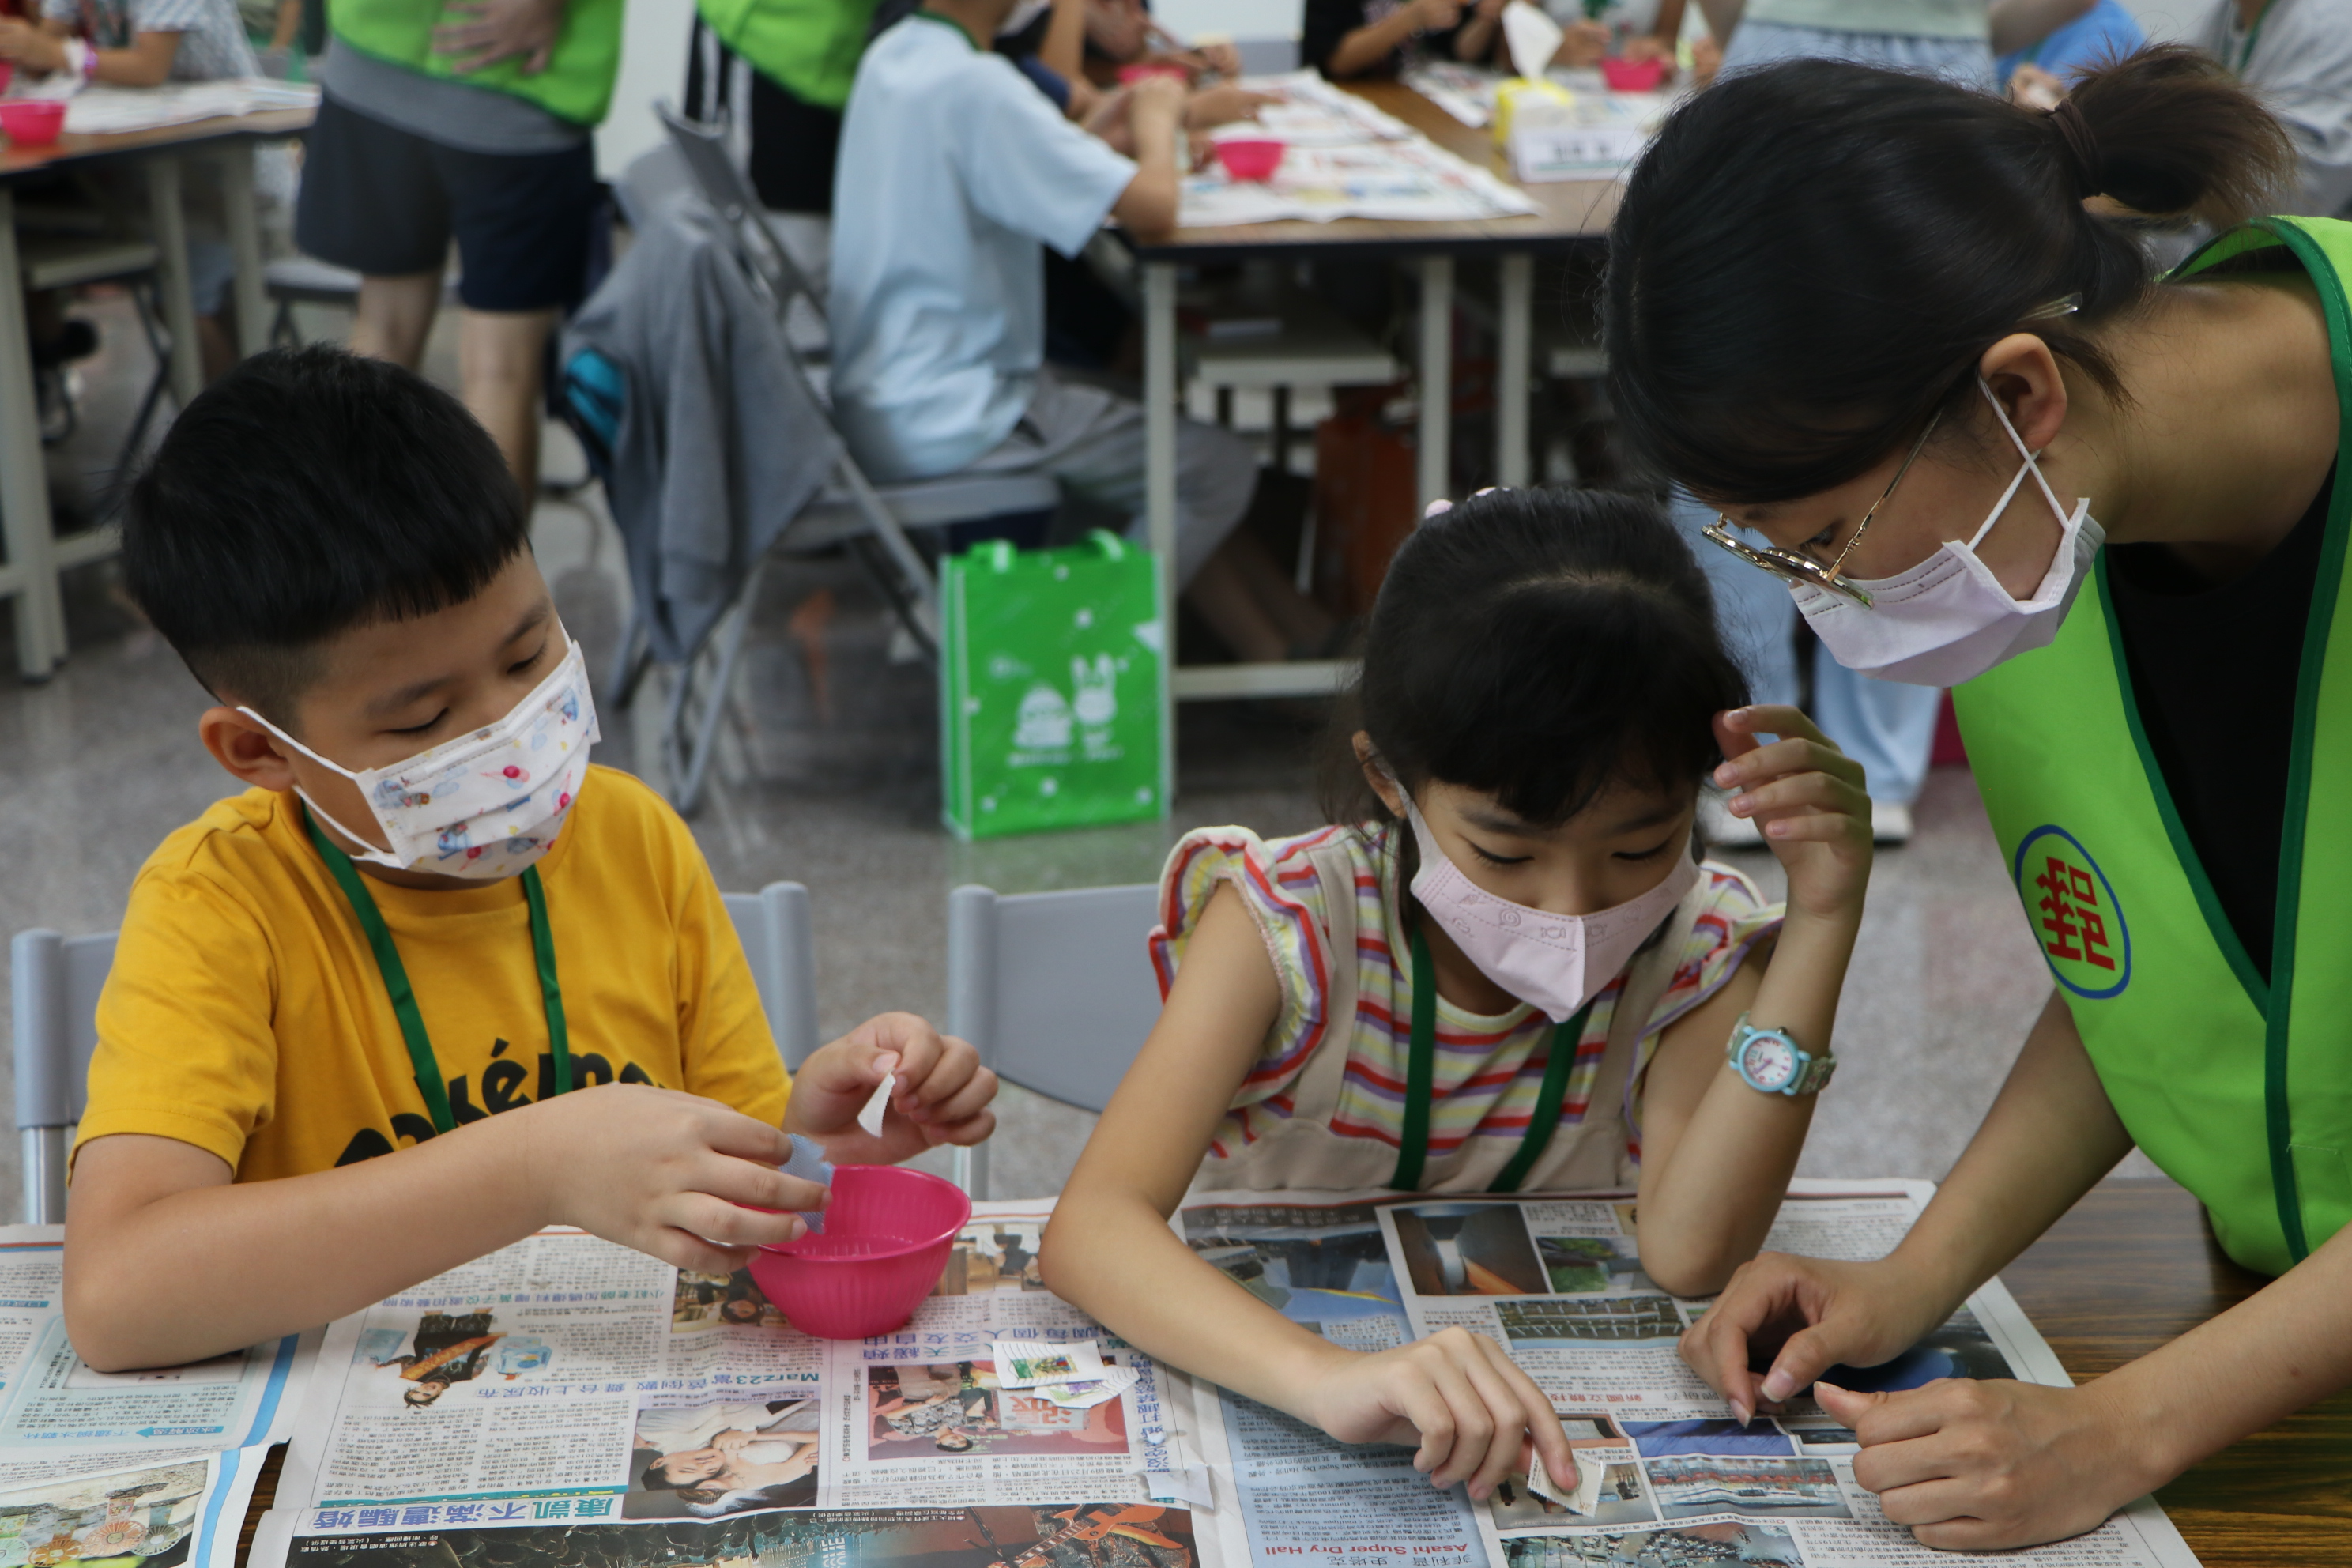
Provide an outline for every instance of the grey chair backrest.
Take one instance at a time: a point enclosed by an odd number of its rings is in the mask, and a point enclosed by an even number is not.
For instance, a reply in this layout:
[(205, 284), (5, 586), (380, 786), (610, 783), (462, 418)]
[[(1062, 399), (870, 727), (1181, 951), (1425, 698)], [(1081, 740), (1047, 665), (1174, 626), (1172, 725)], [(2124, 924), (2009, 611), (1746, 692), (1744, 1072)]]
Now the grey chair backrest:
[(725, 902), (748, 957), (776, 1044), (787, 1068), (795, 1071), (820, 1043), (814, 963), (813, 931), (807, 889), (795, 881), (768, 883), (758, 894), (725, 894)]
[(747, 267), (771, 294), (781, 319), (795, 298), (805, 300), (823, 320), (824, 301), (766, 224), (761, 202), (727, 150), (725, 121), (704, 122), (687, 118), (665, 100), (654, 106), (696, 187), (725, 225)]
[[(1145, 942), (1157, 920), (1157, 886), (1139, 884), (1006, 896), (976, 885), (952, 890), (949, 909), (949, 1032), (970, 1041), (1003, 1079), (1045, 1097), (1093, 1112), (1104, 1109), (1158, 1019), (1162, 1003)], [(975, 1198), (987, 1196), (987, 1148), (983, 1145), (959, 1163), (967, 1189)]]
[(16, 934), (12, 944), (12, 974), (15, 1093), (22, 1160), (22, 1219), (26, 1223), (59, 1223), (64, 1219), (68, 1131), (84, 1111), (89, 1063), (96, 1042), (95, 1007), (111, 963), (116, 942), (115, 932), (67, 937), (53, 930), (35, 929)]
[[(33, 1224), (62, 1223), (66, 1210), (66, 1172), (70, 1132), (86, 1108), (89, 1063), (96, 1042), (95, 1010), (113, 958), (116, 932), (69, 937), (37, 928), (19, 933), (12, 942), (13, 1060), (23, 1174), (22, 1220)], [(819, 1043), (808, 895), (803, 885), (779, 880), (752, 894), (725, 894), (725, 903), (743, 945), (780, 1054), (793, 1070)]]

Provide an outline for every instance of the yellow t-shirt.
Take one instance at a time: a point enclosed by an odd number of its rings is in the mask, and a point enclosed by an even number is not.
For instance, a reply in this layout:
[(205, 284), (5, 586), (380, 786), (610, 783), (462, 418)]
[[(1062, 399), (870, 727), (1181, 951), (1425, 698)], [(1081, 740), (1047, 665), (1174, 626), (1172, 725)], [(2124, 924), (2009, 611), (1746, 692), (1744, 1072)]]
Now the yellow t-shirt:
[[(98, 1014), (88, 1105), (76, 1143), (126, 1131), (171, 1137), (216, 1153), (246, 1182), (317, 1172), (424, 1141), (434, 1130), (373, 952), (348, 901), (310, 840), (295, 796), (257, 789), (222, 801), (165, 840), (137, 876)], [(684, 823), (646, 786), (626, 773), (593, 767), (555, 844), (541, 862), (576, 1088), (616, 1080), (649, 1083), (715, 1099), (771, 1124), (780, 1124), (791, 1091), (740, 942), (708, 867)], [(538, 1100), (552, 1089), (549, 1034), (520, 878), (455, 890), (410, 889), (365, 876), (411, 979), (458, 1125)]]

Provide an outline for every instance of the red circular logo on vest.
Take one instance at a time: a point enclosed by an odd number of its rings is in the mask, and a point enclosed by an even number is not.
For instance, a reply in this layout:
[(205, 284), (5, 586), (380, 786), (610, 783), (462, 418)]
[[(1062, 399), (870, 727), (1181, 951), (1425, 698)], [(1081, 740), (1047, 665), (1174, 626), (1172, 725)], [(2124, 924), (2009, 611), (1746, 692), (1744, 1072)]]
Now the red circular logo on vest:
[(2058, 983), (2074, 995), (2096, 1001), (2121, 994), (2130, 979), (2131, 955), (2127, 925), (2112, 886), (2095, 859), (2072, 835), (2055, 825), (2044, 825), (2027, 834), (2017, 850), (2012, 868), (2013, 879), (2045, 959)]

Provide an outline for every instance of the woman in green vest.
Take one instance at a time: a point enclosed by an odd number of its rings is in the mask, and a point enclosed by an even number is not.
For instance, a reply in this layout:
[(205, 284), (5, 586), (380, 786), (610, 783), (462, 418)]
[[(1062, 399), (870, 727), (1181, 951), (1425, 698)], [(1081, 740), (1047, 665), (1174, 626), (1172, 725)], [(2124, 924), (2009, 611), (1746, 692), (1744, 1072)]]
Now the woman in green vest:
[[(1799, 61), (1732, 76), (1673, 115), (1632, 175), (1612, 233), (1605, 314), (1613, 398), (1632, 446), (1721, 512), (1717, 541), (1786, 580), (1826, 647), (1847, 667), (1891, 679), (1951, 687), (1997, 840), (2055, 985), (1984, 1126), (1907, 1239), (1884, 1261), (1846, 1264), (1766, 1254), (1746, 1267), (1685, 1342), (1685, 1356), (1747, 1416), (1809, 1386), (1864, 1442), (1853, 1474), (1927, 1545), (1990, 1549), (2070, 1536), (2234, 1440), (2352, 1381), (2352, 625), (2345, 579), (2352, 488), (2336, 478), (2352, 392), (2352, 224), (2247, 217), (2294, 168), (2281, 130), (2210, 56), (2168, 47), (2093, 73), (2048, 114), (1922, 78), (1852, 65)], [(2137, 1145), (2204, 1202), (2223, 1248), (2278, 1280), (2238, 1308), (2081, 1391), (1992, 1381), (1864, 1395), (1814, 1381), (1830, 1366), (1884, 1363), (1939, 1323)], [(2132, 215), (2197, 216), (2219, 236), (2170, 277), (2151, 277)]]

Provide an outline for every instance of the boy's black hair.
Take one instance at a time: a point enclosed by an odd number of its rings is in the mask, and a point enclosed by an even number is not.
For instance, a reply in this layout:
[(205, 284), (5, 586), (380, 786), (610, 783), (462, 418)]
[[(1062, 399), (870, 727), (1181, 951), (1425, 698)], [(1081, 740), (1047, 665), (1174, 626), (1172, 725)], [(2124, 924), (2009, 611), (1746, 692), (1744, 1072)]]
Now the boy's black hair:
[(402, 367), (330, 347), (315, 346), (255, 355), (212, 385), (183, 412), (128, 496), (121, 546), (128, 593), (215, 697), (246, 703), (289, 729), (297, 698), (316, 673), (320, 645), (357, 626), (428, 615), (472, 598), (529, 543), (523, 500), (495, 443), (457, 399)]
[(1709, 585), (1685, 540), (1651, 500), (1591, 490), (1529, 489), (1486, 492), (1425, 521), (1400, 548), (1382, 584), (1367, 631), (1362, 675), (1338, 710), (1324, 781), (1325, 807), (1332, 822), (1385, 821), (1391, 815), (1365, 779), (1351, 748), (1353, 732), (1366, 731), (1379, 757), (1410, 793), (1433, 779), (1493, 795), (1505, 808), (1533, 825), (1558, 826), (1615, 784), (1666, 788), (1694, 784), (1719, 759), (1712, 717), (1747, 702), (1747, 683), (1718, 636)]

